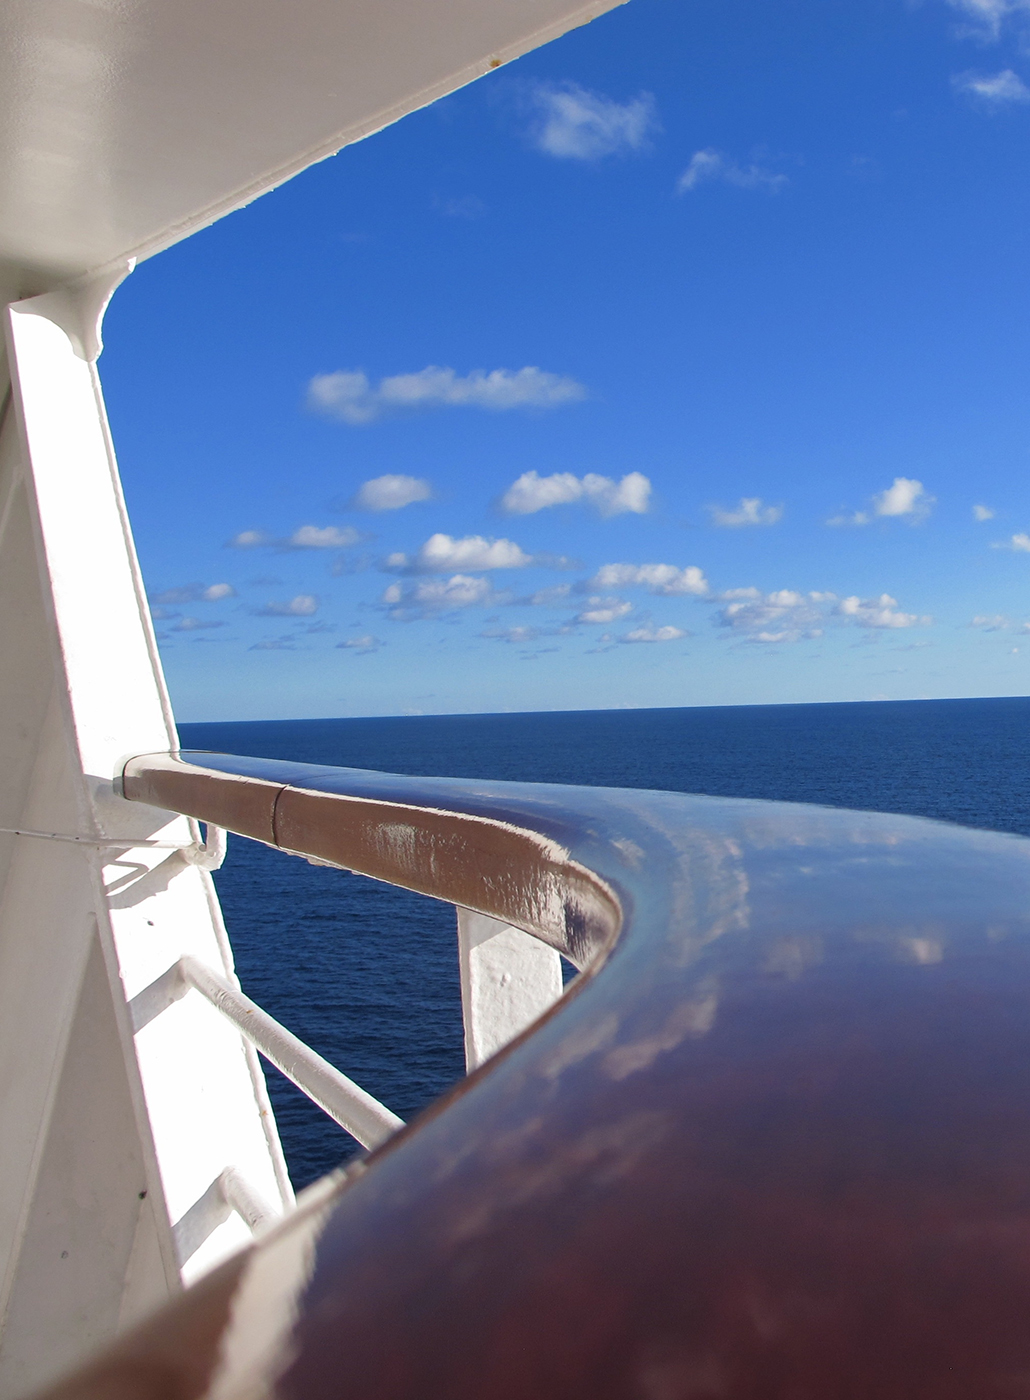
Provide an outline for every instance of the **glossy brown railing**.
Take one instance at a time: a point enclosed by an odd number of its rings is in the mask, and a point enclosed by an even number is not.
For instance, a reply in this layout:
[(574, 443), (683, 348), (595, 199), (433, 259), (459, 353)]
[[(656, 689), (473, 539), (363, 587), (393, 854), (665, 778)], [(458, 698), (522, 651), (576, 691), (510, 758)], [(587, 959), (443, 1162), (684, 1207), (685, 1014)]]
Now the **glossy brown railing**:
[[(125, 798), (194, 816), (241, 835), (472, 909), (512, 924), (540, 938), (582, 968), (604, 954), (618, 934), (622, 912), (610, 888), (595, 873), (573, 859), (561, 841), (486, 810), (463, 810), (433, 805), (434, 779), (418, 782), (349, 770), (327, 770), (267, 761), (227, 760), (247, 770), (233, 773), (212, 765), (227, 763), (224, 755), (142, 755), (127, 762), (120, 781)], [(302, 785), (320, 776), (320, 787)]]
[(529, 928), (593, 969), (550, 1015), (270, 1234), (55, 1392), (63, 1400), (265, 1395), (291, 1400), (702, 1400), (990, 1400), (1030, 1393), (1030, 841), (901, 817), (665, 794), (410, 778), (205, 755), (135, 759), (126, 769), (124, 794), (475, 907)]

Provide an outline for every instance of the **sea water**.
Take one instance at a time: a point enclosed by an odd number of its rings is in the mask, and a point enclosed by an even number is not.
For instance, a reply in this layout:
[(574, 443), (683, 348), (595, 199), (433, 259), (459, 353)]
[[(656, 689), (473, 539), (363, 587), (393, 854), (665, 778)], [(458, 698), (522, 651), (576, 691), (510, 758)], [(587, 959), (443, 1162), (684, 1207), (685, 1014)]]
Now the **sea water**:
[[(188, 724), (179, 727), (183, 746), (261, 757), (414, 774), (657, 789), (802, 802), (918, 815), (1030, 836), (1030, 698)], [(368, 879), (312, 866), (253, 842), (230, 837), (227, 859), (215, 878), (243, 987), (258, 1003), (406, 1120), (459, 1078), (464, 1070), (454, 908)], [(269, 1071), (269, 1086), (294, 1184), (305, 1185), (355, 1151), (354, 1144), (276, 1072)]]

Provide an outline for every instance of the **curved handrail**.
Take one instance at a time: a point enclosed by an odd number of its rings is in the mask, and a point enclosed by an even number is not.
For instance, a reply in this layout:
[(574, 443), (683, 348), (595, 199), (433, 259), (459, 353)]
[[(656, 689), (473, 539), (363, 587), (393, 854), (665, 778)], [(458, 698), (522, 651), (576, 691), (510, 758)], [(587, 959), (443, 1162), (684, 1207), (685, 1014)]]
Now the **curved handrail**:
[(287, 851), (405, 887), (498, 918), (542, 939), (580, 968), (596, 961), (615, 941), (623, 918), (618, 898), (602, 877), (570, 855), (568, 841), (572, 815), (557, 809), (549, 816), (486, 793), (484, 785), (436, 779), (408, 779), (393, 775), (202, 753), (140, 755), (124, 764), (120, 787), (125, 798), (180, 812)]
[[(281, 1400), (331, 1400), (345, 1389), (349, 1400), (634, 1400), (877, 1396), (877, 1400), (956, 1400), (1023, 1393), (1030, 1364), (1030, 841), (912, 818), (675, 794), (421, 779), (208, 756), (196, 761), (128, 764), (125, 793), (233, 827), (233, 809), (263, 803), (264, 838), (297, 844), (318, 793), (336, 800), (341, 825), (389, 806), (434, 835), (410, 867), (432, 883), (440, 813), (533, 833), (567, 855), (531, 857), (532, 844), (488, 845), (482, 888), (510, 887), (496, 861), (543, 858), (549, 892), (565, 868), (618, 901), (622, 924), (602, 923), (603, 969), (533, 1028), (294, 1216), (54, 1394), (54, 1398), (274, 1395)], [(246, 795), (242, 781), (272, 785), (279, 797)], [(319, 857), (361, 848), (353, 833)], [(185, 793), (202, 765), (207, 797)]]

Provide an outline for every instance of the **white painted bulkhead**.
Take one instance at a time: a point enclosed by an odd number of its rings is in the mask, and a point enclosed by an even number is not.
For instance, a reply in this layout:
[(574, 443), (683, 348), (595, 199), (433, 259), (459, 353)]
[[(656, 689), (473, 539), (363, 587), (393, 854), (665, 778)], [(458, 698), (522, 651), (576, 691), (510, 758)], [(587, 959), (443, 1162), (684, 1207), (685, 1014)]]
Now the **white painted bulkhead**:
[[(226, 1180), (279, 1214), (293, 1200), (257, 1059), (234, 1027), (194, 990), (133, 1034), (126, 1003), (186, 954), (232, 979), (232, 960), (209, 873), (189, 860), (200, 834), (192, 823), (121, 801), (111, 781), (126, 752), (168, 749), (176, 740), (114, 465), (95, 368), (80, 353), (91, 327), (70, 339), (68, 298), (46, 296), (8, 308), (5, 346), (10, 377), (0, 447), (0, 764), (0, 1090), (0, 1396), (16, 1395), (45, 1381), (250, 1238), (250, 1227), (222, 1199)], [(84, 843), (9, 834), (12, 828), (84, 838)], [(103, 840), (160, 842), (165, 845), (104, 849)]]

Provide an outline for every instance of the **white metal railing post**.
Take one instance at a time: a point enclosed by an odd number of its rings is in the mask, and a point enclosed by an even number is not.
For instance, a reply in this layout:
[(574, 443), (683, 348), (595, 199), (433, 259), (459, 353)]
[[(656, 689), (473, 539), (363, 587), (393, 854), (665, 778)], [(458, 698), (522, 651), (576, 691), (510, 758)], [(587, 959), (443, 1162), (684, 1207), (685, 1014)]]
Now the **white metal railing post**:
[(319, 1055), (236, 988), (191, 957), (184, 957), (179, 965), (183, 980), (197, 990), (229, 1020), (284, 1074), (333, 1119), (365, 1147), (378, 1146), (404, 1125), (403, 1121)]
[(563, 986), (560, 955), (537, 938), (485, 915), (457, 907), (459, 962), (467, 1071), (471, 1071), (510, 1042), (537, 1019), (562, 995)]

